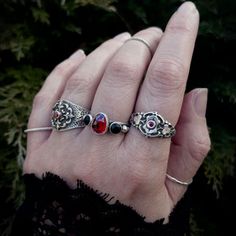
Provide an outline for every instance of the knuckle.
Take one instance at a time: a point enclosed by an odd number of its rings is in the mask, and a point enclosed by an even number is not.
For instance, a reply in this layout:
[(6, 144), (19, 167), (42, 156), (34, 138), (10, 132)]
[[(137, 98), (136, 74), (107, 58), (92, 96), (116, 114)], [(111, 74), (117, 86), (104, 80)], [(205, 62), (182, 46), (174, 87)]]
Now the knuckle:
[(111, 40), (108, 40), (104, 42), (101, 44), (101, 48), (102, 48), (107, 51), (108, 50), (112, 49), (110, 48), (119, 47), (123, 45), (123, 43), (121, 41), (113, 39), (109, 39)]
[(151, 41), (155, 41), (154, 40), (154, 39), (158, 39), (163, 35), (163, 31), (160, 28), (156, 27), (149, 27), (149, 28), (139, 31), (138, 33), (133, 36), (135, 37), (139, 37), (145, 39), (149, 41), (150, 39), (150, 42), (149, 43), (152, 44)]
[(157, 37), (158, 36), (162, 35), (163, 33), (162, 29), (157, 27), (151, 27), (149, 28), (150, 32), (151, 33), (155, 36)]
[[(151, 27), (147, 29), (142, 31), (142, 33), (140, 35), (141, 39), (142, 38), (146, 37), (144, 38), (149, 39), (151, 44), (152, 44), (151, 41), (154, 41), (155, 38), (155, 42), (158, 38), (159, 40), (162, 35), (163, 35), (163, 31), (159, 28), (153, 27)], [(154, 46), (153, 44), (154, 48), (156, 45)], [(137, 36), (139, 36), (138, 34)]]
[(69, 66), (69, 64), (73, 63), (69, 60), (66, 60), (60, 63), (54, 68), (53, 73), (57, 75), (61, 75), (61, 76), (65, 75), (67, 70)]
[(46, 102), (48, 101), (48, 97), (47, 94), (43, 93), (44, 92), (39, 91), (35, 96), (33, 100), (33, 108), (41, 107)]
[(66, 85), (66, 89), (67, 93), (70, 93), (74, 91), (79, 92), (83, 92), (88, 91), (91, 85), (90, 81), (94, 80), (93, 79), (93, 75), (92, 77), (91, 73), (86, 73), (86, 75), (83, 75), (83, 73), (79, 73), (79, 75), (76, 73), (69, 79)]
[(198, 162), (202, 162), (203, 160), (207, 155), (211, 148), (211, 142), (209, 136), (203, 136), (201, 137), (194, 137), (196, 138), (192, 141), (192, 145), (190, 145), (190, 153), (193, 158)]
[(165, 59), (166, 60), (161, 60), (153, 67), (148, 71), (148, 75), (147, 75), (150, 86), (150, 88), (154, 89), (155, 90), (162, 91), (164, 88), (164, 92), (169, 91), (177, 90), (183, 87), (185, 83), (185, 79), (187, 70), (186, 66), (178, 60), (174, 60), (174, 59), (169, 60)]
[(124, 60), (124, 58), (115, 58), (110, 64), (108, 68), (108, 72), (111, 76), (112, 77), (119, 78), (121, 82), (122, 80), (123, 82), (122, 78), (126, 80), (124, 81), (131, 81), (135, 79), (137, 75), (137, 71), (138, 65), (134, 64), (136, 63), (130, 60)]
[(188, 21), (184, 18), (180, 18), (176, 21), (173, 21), (172, 24), (171, 24), (167, 27), (166, 31), (169, 32), (176, 34), (176, 33), (181, 34), (187, 34), (191, 35), (193, 31), (194, 25), (192, 21)]

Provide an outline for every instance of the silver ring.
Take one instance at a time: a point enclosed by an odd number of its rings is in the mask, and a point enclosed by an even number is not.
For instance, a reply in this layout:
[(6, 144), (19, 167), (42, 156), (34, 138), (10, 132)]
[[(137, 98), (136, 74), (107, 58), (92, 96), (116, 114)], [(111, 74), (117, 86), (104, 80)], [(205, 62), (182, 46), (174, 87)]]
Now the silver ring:
[(136, 128), (144, 135), (147, 137), (152, 137), (169, 138), (175, 135), (176, 131), (174, 127), (159, 114), (156, 112), (145, 112), (147, 113), (142, 112), (132, 113), (130, 120), (130, 124)]
[(84, 115), (88, 114), (89, 110), (71, 102), (67, 100), (59, 100), (54, 106), (52, 110), (52, 113), (51, 124), (53, 128), (59, 131), (63, 131), (78, 128), (85, 127), (83, 120)]
[(184, 182), (179, 180), (168, 174), (166, 174), (166, 177), (173, 182), (178, 184), (186, 186), (190, 185), (193, 181), (193, 179), (190, 179), (189, 182)]
[(52, 130), (52, 127), (40, 127), (36, 128), (32, 128), (26, 129), (23, 131), (26, 133), (30, 132), (43, 131), (48, 131)]
[(148, 42), (145, 40), (141, 38), (137, 37), (132, 37), (130, 38), (126, 41), (135, 40), (141, 42), (148, 48), (152, 56), (152, 50)]
[(115, 121), (109, 121), (108, 117), (105, 113), (99, 112), (94, 117), (90, 114), (86, 114), (83, 118), (85, 125), (90, 125), (95, 133), (101, 135), (106, 133), (109, 132), (113, 134), (123, 133), (127, 133), (129, 131), (130, 127), (130, 125), (126, 123)]

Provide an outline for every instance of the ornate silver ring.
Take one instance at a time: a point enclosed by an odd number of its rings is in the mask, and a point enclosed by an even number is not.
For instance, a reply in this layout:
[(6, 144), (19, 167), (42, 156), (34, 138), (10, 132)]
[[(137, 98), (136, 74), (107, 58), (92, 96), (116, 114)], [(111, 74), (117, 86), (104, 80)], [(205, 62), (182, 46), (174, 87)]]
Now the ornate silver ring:
[(156, 112), (145, 112), (147, 113), (142, 112), (132, 113), (130, 120), (130, 124), (139, 130), (141, 133), (147, 137), (151, 137), (168, 138), (172, 137), (176, 132), (175, 128), (159, 114)]
[(53, 128), (59, 131), (63, 131), (78, 128), (85, 127), (85, 124), (83, 120), (84, 115), (88, 114), (89, 110), (78, 105), (73, 103), (73, 102), (66, 100), (59, 100), (54, 106), (52, 110), (52, 113), (51, 124)]
[(94, 117), (90, 114), (86, 114), (83, 119), (84, 123), (91, 126), (94, 133), (101, 135), (106, 133), (109, 132), (113, 134), (123, 133), (127, 133), (129, 131), (130, 125), (126, 123), (115, 121), (110, 121), (105, 113), (99, 112)]

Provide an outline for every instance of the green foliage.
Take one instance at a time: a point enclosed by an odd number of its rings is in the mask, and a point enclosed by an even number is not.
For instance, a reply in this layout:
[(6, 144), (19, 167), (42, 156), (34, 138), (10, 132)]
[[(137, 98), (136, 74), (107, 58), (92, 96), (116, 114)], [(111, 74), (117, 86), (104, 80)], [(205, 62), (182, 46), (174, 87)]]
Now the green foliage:
[(207, 159), (204, 163), (205, 173), (208, 179), (208, 183), (211, 184), (213, 189), (216, 193), (218, 198), (220, 195), (220, 191), (223, 187), (223, 180), (225, 176), (229, 176), (233, 177), (235, 172), (235, 149), (236, 137), (231, 134), (219, 126), (212, 128), (212, 132), (211, 136), (212, 138), (212, 148), (210, 153)]
[(39, 88), (41, 83), (47, 74), (41, 69), (33, 68), (30, 66), (22, 66), (17, 69), (12, 68), (8, 68), (5, 72), (0, 74), (0, 83), (5, 85), (0, 88), (0, 124), (3, 135), (4, 134), (1, 147), (0, 168), (0, 176), (1, 174), (0, 184), (1, 192), (7, 194), (0, 197), (1, 201), (5, 201), (6, 205), (10, 210), (11, 214), (5, 209), (0, 212), (0, 217), (5, 220), (0, 225), (1, 235), (9, 235), (10, 229), (14, 214), (13, 215), (14, 209), (18, 208), (22, 202), (24, 194), (24, 186), (21, 178), (23, 161), (26, 153), (26, 138), (23, 130), (26, 128), (27, 120), (29, 116), (31, 108), (31, 103), (34, 95)]
[(33, 8), (31, 9), (34, 20), (37, 22), (37, 21), (43, 24), (45, 24), (49, 25), (50, 23), (49, 16), (50, 18), (49, 14), (40, 8)]
[(1, 35), (1, 40), (0, 49), (3, 50), (10, 50), (15, 56), (18, 61), (23, 58), (24, 58), (27, 53), (31, 48), (35, 41), (34, 37), (30, 36), (30, 34), (27, 29), (25, 25), (21, 24), (15, 24), (14, 27), (10, 26), (8, 30)]
[[(164, 28), (170, 16), (183, 1), (179, 0), (147, 0), (143, 1), (129, 0), (53, 0), (49, 1), (43, 0), (17, 0), (13, 1), (7, 0), (1, 3), (0, 14), (0, 123), (1, 130), (0, 143), (0, 231), (1, 235), (9, 235), (10, 230), (15, 211), (22, 201), (23, 197), (23, 188), (21, 176), (22, 172), (22, 163), (25, 157), (26, 136), (23, 132), (26, 126), (31, 107), (32, 100), (46, 76), (54, 66), (64, 59), (77, 49), (82, 48), (89, 52), (106, 39), (124, 31), (134, 32), (148, 26), (157, 25)], [(212, 149), (199, 174), (202, 186), (216, 193), (211, 196), (206, 196), (206, 200), (209, 204), (214, 201), (217, 196), (220, 202), (224, 194), (226, 181), (235, 177), (236, 128), (234, 124), (236, 119), (236, 87), (234, 71), (236, 31), (235, 0), (195, 0), (201, 15), (201, 21), (200, 28), (188, 84), (188, 90), (195, 87), (209, 87), (209, 103), (207, 117), (212, 140)], [(193, 236), (204, 235), (207, 220), (208, 214), (195, 209), (192, 214), (191, 221)], [(211, 228), (212, 235), (218, 235), (222, 233), (217, 226)], [(199, 190), (200, 186), (192, 186)], [(214, 208), (219, 210), (215, 204)]]
[(5, 82), (9, 81), (9, 83), (0, 88), (0, 99), (1, 97), (0, 106), (0, 120), (1, 124), (5, 124), (8, 129), (4, 133), (5, 138), (8, 145), (12, 145), (14, 147), (18, 147), (18, 164), (21, 165), (23, 161), (23, 159), (25, 152), (25, 144), (22, 143), (25, 137), (22, 132), (23, 129), (26, 128), (26, 123), (31, 109), (30, 106), (33, 97), (36, 92), (39, 88), (42, 81), (46, 74), (42, 69), (33, 68), (30, 66), (23, 66), (18, 69), (8, 68), (5, 73), (0, 74), (0, 81)]
[(190, 224), (191, 232), (191, 236), (198, 236), (203, 235), (204, 230), (199, 228), (199, 226), (197, 224), (194, 213), (192, 212), (191, 211), (190, 218)]

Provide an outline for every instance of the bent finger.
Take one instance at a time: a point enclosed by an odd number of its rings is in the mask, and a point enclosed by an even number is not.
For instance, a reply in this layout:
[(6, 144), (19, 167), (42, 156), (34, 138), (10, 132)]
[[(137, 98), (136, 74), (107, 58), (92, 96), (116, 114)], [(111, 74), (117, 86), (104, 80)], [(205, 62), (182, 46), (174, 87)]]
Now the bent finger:
[[(74, 72), (85, 58), (86, 57), (83, 50), (79, 50), (72, 54), (69, 58), (57, 65), (47, 78), (44, 83), (42, 87), (35, 97), (33, 103), (32, 111), (28, 123), (28, 128), (34, 128), (51, 126), (50, 124), (51, 114), (51, 110), (56, 101), (59, 99), (64, 89), (66, 83), (69, 78)], [(27, 134), (28, 141), (27, 144), (27, 150), (33, 149), (42, 143), (50, 135), (51, 131), (44, 131), (40, 132), (31, 132)]]
[[(167, 173), (177, 179), (186, 182), (188, 182), (196, 173), (210, 149), (210, 140), (207, 126), (205, 116), (206, 109), (207, 103), (207, 89), (195, 89), (185, 95), (180, 117), (176, 127), (177, 132), (175, 136), (172, 141), (170, 155), (168, 163)], [(181, 185), (173, 182), (166, 178), (166, 185), (174, 204), (181, 198), (186, 190), (186, 186)]]

